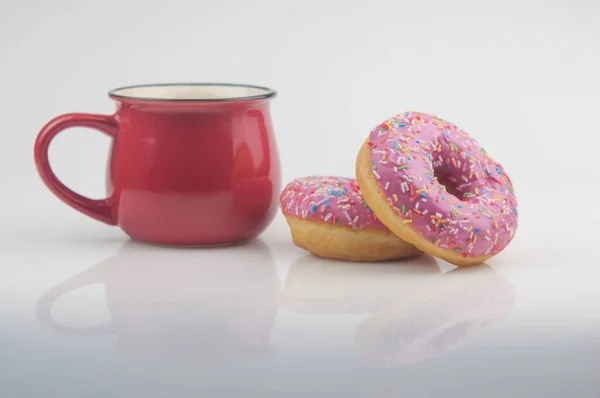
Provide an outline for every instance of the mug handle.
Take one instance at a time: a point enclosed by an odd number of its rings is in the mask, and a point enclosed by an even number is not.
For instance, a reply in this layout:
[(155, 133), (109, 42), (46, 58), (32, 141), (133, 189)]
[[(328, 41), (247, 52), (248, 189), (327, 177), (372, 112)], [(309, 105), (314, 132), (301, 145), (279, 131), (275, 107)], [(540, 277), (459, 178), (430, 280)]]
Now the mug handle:
[(38, 173), (47, 187), (61, 200), (73, 208), (97, 220), (110, 225), (117, 225), (107, 199), (95, 200), (85, 197), (73, 191), (67, 187), (56, 177), (49, 163), (48, 152), (51, 141), (60, 132), (71, 127), (86, 127), (98, 130), (115, 139), (118, 129), (118, 124), (115, 116), (75, 113), (58, 116), (44, 126), (38, 135), (35, 143), (34, 156)]
[(80, 336), (88, 336), (106, 334), (111, 334), (114, 330), (113, 322), (108, 322), (104, 324), (90, 326), (77, 328), (68, 327), (56, 321), (51, 314), (51, 310), (54, 303), (63, 295), (71, 291), (85, 286), (104, 282), (104, 277), (103, 268), (96, 268), (79, 274), (52, 288), (39, 298), (35, 310), (36, 317), (39, 323), (64, 334)]

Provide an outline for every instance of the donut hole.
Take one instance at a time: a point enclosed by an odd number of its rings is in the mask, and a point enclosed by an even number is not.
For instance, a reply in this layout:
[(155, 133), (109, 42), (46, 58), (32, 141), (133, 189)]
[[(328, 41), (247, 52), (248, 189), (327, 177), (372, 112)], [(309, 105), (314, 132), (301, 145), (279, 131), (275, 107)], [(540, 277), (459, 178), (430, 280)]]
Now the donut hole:
[(449, 170), (443, 167), (434, 168), (434, 175), (439, 183), (444, 186), (445, 190), (450, 194), (462, 200), (463, 198), (463, 193), (459, 190), (458, 185), (458, 178)]

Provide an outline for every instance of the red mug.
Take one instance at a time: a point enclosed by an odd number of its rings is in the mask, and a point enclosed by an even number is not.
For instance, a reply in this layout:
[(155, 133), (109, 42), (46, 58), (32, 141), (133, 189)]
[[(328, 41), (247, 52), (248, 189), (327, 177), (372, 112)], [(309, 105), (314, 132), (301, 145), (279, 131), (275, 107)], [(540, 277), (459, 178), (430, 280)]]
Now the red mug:
[[(269, 105), (276, 92), (265, 87), (231, 84), (160, 84), (124, 87), (110, 91), (109, 96), (118, 103), (115, 115), (100, 115), (75, 113), (58, 116), (45, 125), (38, 135), (35, 145), (35, 160), (38, 172), (46, 185), (58, 198), (86, 215), (110, 225), (117, 225), (134, 240), (169, 245), (213, 246), (251, 240), (265, 230), (275, 216), (281, 181), (278, 153), (271, 123)], [(64, 129), (77, 126), (97, 129), (113, 138), (108, 165), (107, 198), (99, 200), (89, 199), (67, 188), (52, 171), (48, 157), (48, 149), (53, 138)]]

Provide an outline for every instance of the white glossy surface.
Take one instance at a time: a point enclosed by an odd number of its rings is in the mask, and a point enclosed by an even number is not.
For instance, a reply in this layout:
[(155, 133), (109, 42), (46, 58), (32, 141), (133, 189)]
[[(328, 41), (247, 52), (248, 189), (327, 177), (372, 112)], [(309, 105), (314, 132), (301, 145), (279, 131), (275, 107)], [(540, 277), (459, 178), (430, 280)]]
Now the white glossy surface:
[[(0, 8), (1, 139), (0, 161), (0, 398), (263, 397), (539, 397), (600, 398), (600, 262), (597, 256), (600, 219), (597, 115), (600, 102), (600, 5), (599, 1), (508, 0), (493, 3), (478, 0), (366, 2), (318, 1), (115, 1), (37, 1), (4, 3)], [(122, 233), (79, 214), (54, 198), (37, 177), (32, 160), (34, 136), (53, 115), (76, 111), (109, 114), (115, 109), (105, 92), (119, 86), (172, 81), (221, 81), (263, 85), (279, 91), (271, 109), (282, 165), (283, 181), (310, 174), (353, 175), (355, 157), (370, 128), (397, 112), (412, 110), (433, 112), (469, 131), (504, 166), (515, 184), (521, 218), (515, 241), (485, 267), (459, 270), (430, 258), (382, 264), (346, 264), (315, 259), (293, 245), (281, 215), (257, 242), (244, 246), (206, 250), (172, 250), (131, 243)], [(94, 198), (103, 197), (109, 138), (93, 131), (74, 129), (56, 137), (50, 152), (53, 169), (70, 188)], [(71, 289), (52, 304), (52, 298), (63, 288)]]
[(291, 244), (284, 221), (280, 217), (261, 239), (241, 246), (211, 249), (170, 249), (129, 242), (114, 229), (94, 228), (84, 233), (6, 244), (1, 254), (0, 283), (1, 368), (0, 383), (7, 396), (116, 397), (136, 396), (159, 397), (175, 395), (248, 396), (331, 396), (394, 396), (401, 390), (412, 396), (557, 396), (596, 397), (599, 385), (597, 370), (600, 365), (600, 293), (596, 286), (599, 273), (591, 251), (581, 250), (575, 256), (549, 247), (542, 252), (522, 237), (486, 266), (459, 269), (427, 256), (405, 261), (370, 264), (344, 263), (314, 258)]

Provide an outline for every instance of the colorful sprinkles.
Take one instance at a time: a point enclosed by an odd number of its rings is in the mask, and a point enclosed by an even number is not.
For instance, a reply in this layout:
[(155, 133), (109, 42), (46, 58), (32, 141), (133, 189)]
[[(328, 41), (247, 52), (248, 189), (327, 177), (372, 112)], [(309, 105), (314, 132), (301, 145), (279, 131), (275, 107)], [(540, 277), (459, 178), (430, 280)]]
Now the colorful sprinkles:
[(405, 225), (409, 225), (431, 243), (444, 249), (460, 253), (464, 258), (499, 253), (510, 243), (516, 232), (518, 217), (517, 203), (511, 181), (501, 165), (493, 160), (489, 155), (469, 134), (437, 116), (416, 112), (407, 112), (394, 116), (371, 131), (368, 145), (371, 151), (371, 170), (393, 206)]
[(365, 201), (356, 180), (350, 178), (327, 176), (311, 176), (295, 179), (286, 186), (280, 196), (280, 203), (281, 209), (285, 216), (291, 216), (336, 225), (347, 226), (356, 230), (367, 228), (371, 228), (383, 230), (388, 230), (377, 218)]

